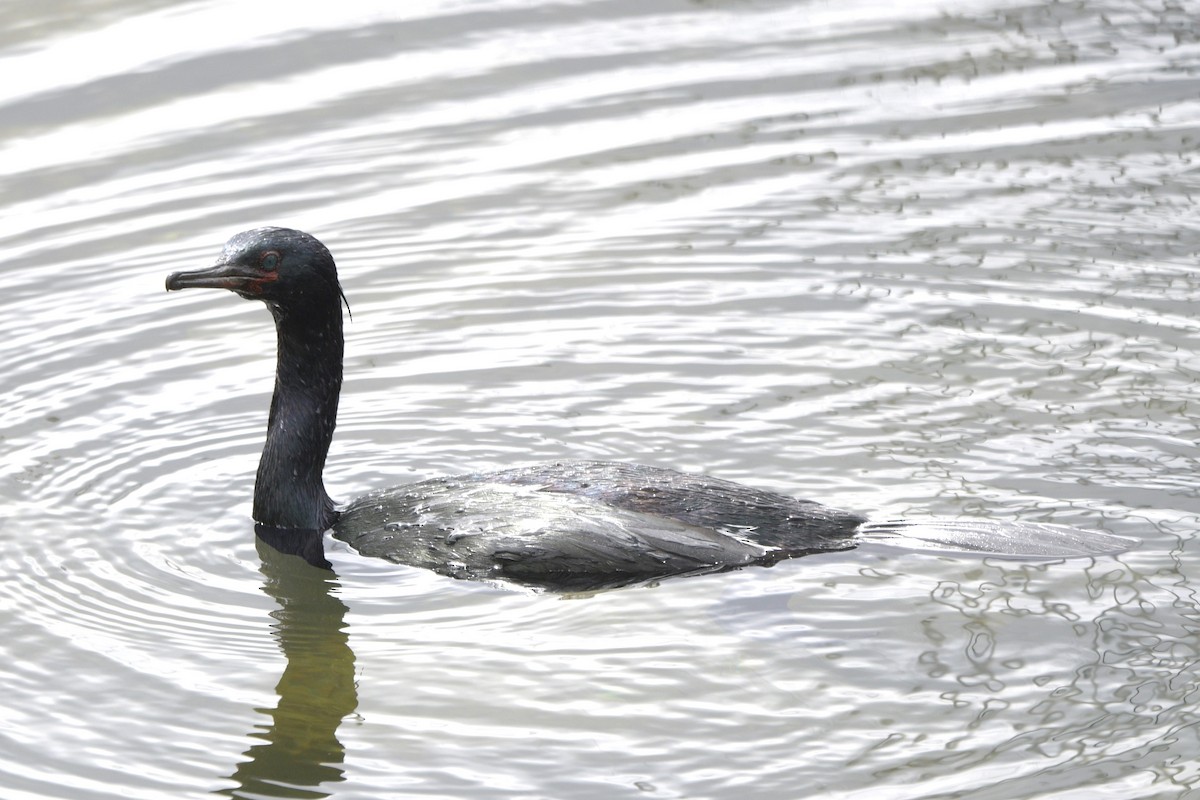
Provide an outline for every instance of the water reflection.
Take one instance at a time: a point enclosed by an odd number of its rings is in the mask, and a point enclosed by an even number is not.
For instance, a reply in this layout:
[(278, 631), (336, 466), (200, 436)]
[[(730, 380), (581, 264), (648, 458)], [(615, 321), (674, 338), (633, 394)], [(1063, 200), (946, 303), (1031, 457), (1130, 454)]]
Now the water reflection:
[(338, 587), (331, 574), (281, 552), (259, 538), (258, 549), (265, 578), (263, 588), (278, 604), (274, 634), (288, 663), (277, 686), (278, 702), (274, 709), (258, 709), (271, 720), (249, 735), (262, 741), (245, 751), (246, 758), (230, 776), (237, 786), (219, 793), (236, 798), (264, 797), (319, 798), (330, 795), (322, 786), (343, 780), (344, 749), (336, 734), (341, 721), (357, 707), (353, 652), (348, 645), (345, 623), (346, 606), (332, 591)]
[[(1085, 568), (1080, 576), (1061, 574), (1054, 580), (1061, 593), (1045, 592), (1050, 567), (1039, 565), (1008, 566), (979, 582), (942, 581), (930, 596), (934, 603), (956, 612), (949, 616), (931, 615), (922, 627), (930, 646), (920, 657), (920, 665), (940, 688), (937, 699), (975, 717), (965, 725), (952, 752), (916, 755), (906, 765), (927, 771), (936, 763), (959, 770), (984, 769), (1008, 762), (1013, 770), (1004, 781), (1006, 796), (1030, 797), (1053, 790), (1062, 791), (1111, 784), (1113, 776), (1130, 769), (1154, 776), (1155, 783), (1182, 791), (1195, 788), (1195, 770), (1178, 767), (1193, 760), (1200, 715), (1195, 714), (1196, 666), (1200, 659), (1193, 624), (1181, 620), (1195, 616), (1194, 596), (1171, 589), (1162, 569), (1156, 582), (1121, 563), (1106, 560)], [(1039, 758), (1043, 764), (1027, 775), (1016, 774)], [(1169, 709), (1176, 725), (1164, 730), (1163, 713)], [(1038, 648), (1036, 641), (1057, 641), (1054, 649)], [(1022, 694), (1021, 686), (1035, 686), (1038, 690)]]

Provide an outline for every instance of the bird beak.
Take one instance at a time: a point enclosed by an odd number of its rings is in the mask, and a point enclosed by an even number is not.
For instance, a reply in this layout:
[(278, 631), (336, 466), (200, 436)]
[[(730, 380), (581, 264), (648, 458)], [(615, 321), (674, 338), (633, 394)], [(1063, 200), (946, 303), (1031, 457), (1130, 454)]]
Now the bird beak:
[(275, 271), (266, 271), (247, 265), (222, 263), (206, 269), (173, 273), (166, 278), (166, 290), (171, 291), (189, 288), (223, 288), (238, 292), (261, 293), (263, 284), (279, 279)]

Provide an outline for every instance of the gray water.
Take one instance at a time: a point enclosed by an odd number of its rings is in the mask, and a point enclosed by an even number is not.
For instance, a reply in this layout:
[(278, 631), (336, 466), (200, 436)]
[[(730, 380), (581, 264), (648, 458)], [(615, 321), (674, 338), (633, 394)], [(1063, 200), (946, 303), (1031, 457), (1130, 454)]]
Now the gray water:
[[(1200, 9), (1195, 2), (822, 2), (619, 0), (296, 4), (108, 2), (79, 7), (14, 0), (0, 36), (0, 362), (5, 366), (0, 414), (0, 795), (7, 799), (240, 797), (1038, 799), (1200, 798), (1197, 434), (1200, 87)], [(272, 380), (273, 333), (266, 311), (222, 292), (164, 293), (166, 273), (210, 264), (228, 235), (267, 223), (311, 230), (334, 250), (351, 307), (342, 411), (326, 481), (337, 499), (411, 479), (559, 458), (621, 459), (697, 471), (886, 516), (933, 514), (1054, 522), (1137, 537), (1142, 546), (1122, 556), (1057, 562), (1007, 562), (867, 549), (569, 599), (453, 580), (364, 558), (333, 542), (334, 578), (255, 547), (248, 507)]]

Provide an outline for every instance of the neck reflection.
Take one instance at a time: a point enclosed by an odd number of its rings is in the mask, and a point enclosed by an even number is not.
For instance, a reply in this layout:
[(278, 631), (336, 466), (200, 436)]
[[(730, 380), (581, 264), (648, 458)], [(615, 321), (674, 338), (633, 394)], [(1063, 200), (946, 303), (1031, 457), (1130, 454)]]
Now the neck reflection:
[(280, 606), (270, 615), (275, 618), (274, 634), (288, 663), (277, 686), (278, 702), (274, 709), (257, 709), (270, 718), (270, 723), (258, 726), (250, 737), (262, 740), (245, 751), (246, 758), (230, 777), (236, 786), (219, 794), (240, 798), (260, 797), (324, 798), (332, 792), (321, 787), (343, 780), (344, 749), (336, 735), (341, 721), (357, 707), (353, 654), (348, 645), (344, 619), (347, 608), (332, 590), (338, 586), (330, 572), (318, 569), (298, 558), (284, 554), (258, 539), (258, 549), (265, 578), (263, 588)]

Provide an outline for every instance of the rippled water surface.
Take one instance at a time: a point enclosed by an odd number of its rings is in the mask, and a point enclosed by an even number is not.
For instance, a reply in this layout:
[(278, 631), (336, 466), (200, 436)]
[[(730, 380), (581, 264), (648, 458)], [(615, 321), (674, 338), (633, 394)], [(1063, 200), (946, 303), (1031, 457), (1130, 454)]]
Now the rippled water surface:
[[(17, 0), (0, 35), (0, 253), (0, 359), (4, 366), (0, 437), (0, 786), (5, 800), (234, 796), (370, 798), (1159, 798), (1200, 797), (1197, 437), (1200, 72), (1200, 8), (1193, 2), (771, 2), (767, 0), (342, 3), (291, 7), (221, 3), (110, 2), (74, 7)], [(230, 234), (266, 223), (309, 229), (334, 250), (354, 316), (347, 329), (347, 380), (326, 483), (338, 499), (404, 480), (555, 458), (621, 459), (698, 471), (870, 512), (1020, 518), (1097, 528), (1143, 540), (1122, 556), (1052, 563), (999, 562), (864, 549), (579, 598), (517, 592), (367, 560), (332, 542), (333, 577), (257, 547), (247, 518), (271, 384), (273, 331), (263, 308), (219, 292), (164, 293), (167, 272), (209, 264)]]

